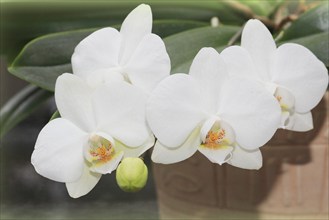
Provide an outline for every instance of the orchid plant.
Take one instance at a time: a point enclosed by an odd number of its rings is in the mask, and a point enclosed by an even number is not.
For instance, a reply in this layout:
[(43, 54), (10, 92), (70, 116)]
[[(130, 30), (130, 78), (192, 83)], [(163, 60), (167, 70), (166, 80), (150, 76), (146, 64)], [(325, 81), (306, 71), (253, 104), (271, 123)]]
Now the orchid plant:
[[(111, 27), (102, 28), (91, 33), (76, 42), (71, 58), (72, 74), (57, 69), (54, 86), (54, 95), (59, 117), (49, 121), (41, 131), (37, 139), (31, 161), (37, 173), (52, 180), (65, 183), (70, 196), (76, 198), (86, 195), (95, 187), (102, 175), (111, 173), (119, 167), (116, 173), (118, 184), (124, 191), (138, 191), (146, 184), (147, 168), (139, 158), (148, 150), (154, 146), (151, 157), (154, 163), (168, 164), (180, 162), (192, 156), (198, 151), (212, 162), (221, 165), (225, 163), (244, 169), (260, 169), (262, 165), (262, 156), (260, 148), (270, 140), (278, 129), (284, 129), (303, 132), (313, 128), (313, 124), (311, 111), (321, 100), (328, 86), (328, 63), (324, 63), (306, 47), (296, 43), (284, 43), (277, 48), (271, 33), (260, 20), (250, 19), (241, 30), (231, 27), (225, 29), (232, 41), (241, 32), (241, 46), (225, 46), (219, 47), (207, 43), (200, 45), (198, 41), (217, 39), (223, 41), (222, 27), (204, 27), (174, 35), (164, 40), (158, 35), (152, 32), (152, 13), (149, 5), (141, 4), (129, 13), (118, 30)], [(15, 68), (24, 54), (17, 60), (9, 71), (18, 76), (28, 69)], [(180, 49), (172, 56), (172, 45), (179, 36), (188, 43), (173, 44)], [(44, 88), (52, 89), (44, 81), (39, 84), (37, 76), (29, 80)], [(190, 62), (182, 61), (192, 53)], [(193, 48), (189, 42), (199, 46)], [(193, 38), (194, 33), (202, 33)]]

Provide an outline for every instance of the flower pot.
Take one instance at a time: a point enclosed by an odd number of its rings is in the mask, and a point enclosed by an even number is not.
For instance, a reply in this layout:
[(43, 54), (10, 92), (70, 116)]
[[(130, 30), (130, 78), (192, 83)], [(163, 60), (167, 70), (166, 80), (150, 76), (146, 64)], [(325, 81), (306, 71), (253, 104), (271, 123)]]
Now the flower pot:
[(252, 171), (236, 168), (226, 164), (221, 166), (211, 163), (202, 154), (197, 153), (192, 157), (182, 162), (170, 165), (154, 164), (153, 168), (156, 184), (160, 214), (161, 218), (196, 218), (205, 219), (209, 218), (222, 219), (281, 219), (328, 219), (328, 138), (329, 92), (312, 112), (314, 124), (314, 129), (308, 132), (296, 132), (279, 130), (268, 144), (261, 148), (263, 155), (263, 166), (260, 170)]

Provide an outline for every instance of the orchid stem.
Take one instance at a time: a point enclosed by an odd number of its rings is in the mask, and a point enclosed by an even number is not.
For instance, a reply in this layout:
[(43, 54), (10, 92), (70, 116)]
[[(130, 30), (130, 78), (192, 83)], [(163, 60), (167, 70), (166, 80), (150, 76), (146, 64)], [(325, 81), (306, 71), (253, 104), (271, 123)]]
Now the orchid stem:
[(231, 46), (237, 42), (240, 38), (242, 34), (242, 31), (244, 27), (244, 24), (230, 39), (227, 45), (230, 46)]

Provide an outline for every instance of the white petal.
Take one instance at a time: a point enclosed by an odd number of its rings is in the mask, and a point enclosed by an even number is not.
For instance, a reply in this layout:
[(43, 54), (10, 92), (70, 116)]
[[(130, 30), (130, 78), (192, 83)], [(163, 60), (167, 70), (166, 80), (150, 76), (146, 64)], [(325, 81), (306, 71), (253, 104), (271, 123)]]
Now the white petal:
[(139, 89), (125, 82), (114, 82), (98, 88), (95, 92), (93, 98), (93, 103), (95, 107), (96, 119), (98, 123), (98, 130), (109, 134), (114, 138), (127, 145), (133, 147), (139, 146), (146, 142), (150, 135), (149, 129), (146, 123), (145, 111), (146, 99), (146, 95)]
[(230, 125), (233, 129), (235, 133), (237, 143), (242, 147), (249, 149), (255, 149), (269, 141), (274, 134), (280, 124), (281, 116), (281, 109), (277, 101), (272, 94), (270, 94), (264, 86), (256, 82), (240, 78), (232, 79), (226, 83), (221, 94), (219, 106), (219, 117)]
[(122, 38), (122, 44), (120, 50), (119, 61), (121, 65), (126, 64), (137, 47), (146, 34), (150, 34), (152, 29), (152, 12), (150, 6), (145, 4), (141, 4), (130, 12), (123, 22), (120, 31)]
[(264, 24), (258, 20), (254, 19), (250, 19), (246, 24), (243, 30), (241, 40), (241, 46), (247, 50), (250, 54), (253, 61), (255, 65), (256, 71), (260, 74), (262, 74), (262, 79), (269, 79), (270, 66), (276, 47), (275, 43), (271, 34)]
[(66, 183), (66, 187), (70, 196), (73, 198), (78, 198), (85, 195), (91, 191), (96, 185), (99, 181), (102, 175), (103, 174), (93, 173), (95, 172), (90, 172), (89, 167), (85, 164), (84, 170), (82, 175), (77, 181), (73, 182), (68, 182)]
[(71, 58), (73, 73), (82, 77), (86, 78), (96, 70), (101, 69), (106, 69), (118, 66), (118, 62), (121, 39), (120, 33), (116, 29), (112, 28), (104, 28), (94, 32), (84, 39), (77, 45)]
[(304, 113), (302, 114), (296, 112), (291, 116), (292, 118), (289, 122), (285, 127), (285, 129), (294, 131), (303, 132), (308, 131), (313, 129), (313, 120), (311, 112)]
[(230, 146), (226, 146), (219, 149), (213, 149), (201, 146), (197, 149), (212, 162), (221, 165), (226, 162), (227, 162), (230, 157), (230, 153), (231, 153), (233, 149), (234, 148)]
[(256, 170), (260, 169), (262, 166), (262, 155), (260, 150), (258, 149), (252, 150), (246, 150), (236, 145), (234, 151), (232, 152), (232, 156), (228, 163), (233, 166), (245, 169)]
[(170, 148), (175, 148), (183, 144), (189, 135), (198, 124), (206, 117), (203, 112), (201, 94), (196, 81), (188, 75), (184, 74), (174, 74), (161, 82), (151, 94), (147, 106), (147, 120), (151, 129), (160, 142), (164, 145)]
[(272, 77), (272, 81), (289, 89), (295, 97), (295, 107), (297, 112), (308, 112), (317, 105), (323, 96), (328, 86), (328, 72), (324, 64), (316, 58), (314, 54), (306, 48), (300, 45), (290, 43), (280, 46), (277, 50), (273, 66)]
[(149, 149), (154, 146), (155, 141), (155, 137), (152, 135), (150, 135), (149, 139), (144, 143), (140, 146), (136, 147), (133, 148), (125, 145), (118, 141), (115, 142), (115, 148), (119, 150), (124, 152), (124, 158), (131, 157), (138, 157), (140, 156)]
[(93, 89), (86, 84), (81, 78), (72, 74), (65, 73), (60, 76), (57, 79), (55, 87), (55, 99), (57, 107), (60, 113), (61, 117), (69, 120), (77, 126), (87, 132), (90, 132), (95, 129), (96, 126), (93, 109), (92, 108), (91, 97)]
[(81, 175), (83, 171), (84, 160), (83, 155), (83, 146), (87, 143), (88, 135), (69, 121), (63, 118), (59, 118), (51, 121), (42, 129), (37, 139), (35, 147), (32, 156), (31, 161), (37, 172), (41, 175), (52, 180), (60, 182), (68, 182), (77, 180)]
[(217, 51), (212, 48), (202, 48), (198, 53), (194, 59), (191, 65), (189, 73), (192, 77), (196, 79), (200, 86), (200, 89), (205, 107), (209, 112), (211, 114), (215, 114), (217, 110), (218, 102), (217, 104), (219, 94), (221, 90), (222, 85), (228, 77), (228, 73), (224, 62)]
[(168, 164), (176, 163), (184, 160), (192, 156), (197, 150), (201, 143), (200, 134), (200, 126), (197, 126), (188, 137), (184, 143), (176, 148), (169, 148), (157, 141), (154, 147), (154, 149), (151, 157), (153, 162), (157, 163)]
[(170, 74), (170, 59), (165, 47), (164, 43), (160, 37), (154, 34), (148, 34), (143, 38), (133, 54), (131, 58), (122, 71), (127, 74), (129, 79), (132, 84), (137, 86), (147, 91), (147, 92), (151, 92), (159, 82)]
[(263, 75), (258, 73), (255, 69), (254, 64), (251, 57), (250, 56), (249, 52), (244, 48), (239, 46), (231, 46), (221, 51), (220, 55), (226, 64), (227, 69), (230, 76), (234, 76), (250, 78), (263, 80)]

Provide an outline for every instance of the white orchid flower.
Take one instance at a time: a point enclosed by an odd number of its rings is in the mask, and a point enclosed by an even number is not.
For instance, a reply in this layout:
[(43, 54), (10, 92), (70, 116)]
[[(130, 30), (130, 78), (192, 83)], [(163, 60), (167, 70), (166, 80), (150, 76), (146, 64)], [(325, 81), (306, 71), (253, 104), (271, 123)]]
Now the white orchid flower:
[(227, 162), (231, 165), (247, 169), (259, 169), (262, 165), (262, 156), (258, 148), (266, 143), (274, 134), (280, 122), (280, 107), (275, 98), (266, 91), (256, 82), (245, 79), (229, 78), (225, 64), (216, 50), (209, 48), (202, 48), (194, 59), (190, 69), (189, 75), (185, 74), (174, 74), (163, 80), (152, 93), (147, 103), (146, 115), (150, 128), (158, 139), (151, 158), (154, 162), (167, 164), (181, 161), (191, 156), (198, 150), (214, 163), (222, 164)]
[(38, 137), (32, 157), (32, 163), (39, 174), (52, 180), (60, 182), (65, 182), (68, 191), (71, 197), (76, 198), (84, 195), (93, 189), (103, 174), (111, 173), (117, 166), (123, 157), (137, 157), (154, 145), (154, 137), (147, 126), (145, 116), (145, 104), (146, 100), (145, 93), (139, 89), (125, 82), (115, 82), (101, 86), (96, 89), (92, 88), (80, 78), (71, 74), (64, 74), (57, 78), (55, 89), (55, 99), (61, 118), (55, 119), (51, 121), (43, 128)]
[(99, 84), (115, 80), (117, 81), (124, 80), (134, 85), (139, 87), (148, 93), (164, 78), (170, 75), (170, 60), (165, 47), (164, 43), (160, 37), (152, 33), (152, 13), (149, 5), (141, 4), (128, 15), (123, 22), (119, 33), (116, 29), (110, 27), (101, 29), (93, 33), (80, 42), (76, 47), (71, 60), (74, 74), (84, 79), (92, 86), (97, 87)]
[(282, 123), (279, 127), (295, 131), (307, 131), (313, 128), (313, 123), (312, 116), (310, 111), (318, 104), (325, 92), (328, 85), (328, 73), (324, 64), (310, 51), (306, 48), (300, 45), (292, 43), (287, 43), (282, 45), (277, 48), (274, 40), (271, 34), (264, 24), (257, 20), (249, 20), (245, 26), (242, 33), (241, 46), (233, 46), (224, 50), (221, 55), (228, 65), (230, 72), (234, 75), (242, 76), (262, 82), (267, 90), (276, 97), (281, 106), (282, 114)]

